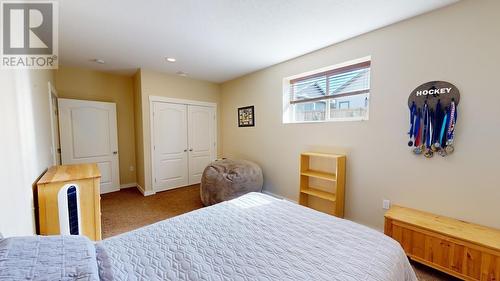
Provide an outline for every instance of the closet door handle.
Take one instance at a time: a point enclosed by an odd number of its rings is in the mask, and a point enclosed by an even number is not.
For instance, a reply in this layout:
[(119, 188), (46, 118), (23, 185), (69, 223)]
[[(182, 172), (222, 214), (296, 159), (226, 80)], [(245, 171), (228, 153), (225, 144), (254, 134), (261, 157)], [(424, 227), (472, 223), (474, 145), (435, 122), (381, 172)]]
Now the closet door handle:
[(184, 149), (184, 152), (187, 152), (187, 149)]
[(191, 147), (189, 150), (190, 152), (194, 150), (192, 149)]

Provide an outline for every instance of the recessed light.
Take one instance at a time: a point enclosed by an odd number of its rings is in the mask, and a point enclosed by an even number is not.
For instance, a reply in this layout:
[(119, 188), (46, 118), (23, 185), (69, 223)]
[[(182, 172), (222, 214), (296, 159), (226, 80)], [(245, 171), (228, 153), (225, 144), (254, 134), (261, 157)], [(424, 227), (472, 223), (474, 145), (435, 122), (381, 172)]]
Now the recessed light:
[(99, 64), (105, 64), (105, 61), (101, 59), (96, 59), (98, 58), (94, 59), (89, 60), (91, 61)]
[(171, 63), (177, 62), (176, 61), (176, 59), (172, 57), (166, 57), (166, 60)]
[(186, 77), (188, 74), (182, 71), (177, 71), (176, 74), (183, 77)]

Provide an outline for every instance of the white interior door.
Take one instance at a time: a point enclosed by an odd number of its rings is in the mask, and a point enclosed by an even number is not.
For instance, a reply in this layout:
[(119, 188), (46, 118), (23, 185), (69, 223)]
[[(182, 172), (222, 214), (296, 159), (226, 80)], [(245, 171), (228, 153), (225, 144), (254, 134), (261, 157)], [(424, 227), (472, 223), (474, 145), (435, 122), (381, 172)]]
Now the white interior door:
[(59, 120), (58, 116), (59, 112), (58, 105), (58, 96), (56, 90), (50, 82), (48, 82), (49, 94), (49, 104), (51, 124), (52, 134), (52, 146), (53, 164), (56, 165), (61, 165), (61, 150), (60, 146), (59, 125)]
[(200, 183), (203, 172), (209, 163), (216, 159), (216, 142), (215, 111), (215, 107), (188, 105), (188, 139), (189, 149), (188, 153), (189, 173), (189, 184), (195, 184)]
[(59, 99), (59, 118), (62, 164), (97, 163), (101, 173), (101, 193), (105, 193), (119, 190), (119, 165), (117, 136), (116, 103), (88, 101), (68, 99)]
[(153, 105), (153, 163), (154, 191), (160, 191), (182, 186), (188, 185), (188, 155), (187, 151), (188, 147), (187, 142), (187, 106), (183, 104), (178, 104), (158, 102), (154, 102)]

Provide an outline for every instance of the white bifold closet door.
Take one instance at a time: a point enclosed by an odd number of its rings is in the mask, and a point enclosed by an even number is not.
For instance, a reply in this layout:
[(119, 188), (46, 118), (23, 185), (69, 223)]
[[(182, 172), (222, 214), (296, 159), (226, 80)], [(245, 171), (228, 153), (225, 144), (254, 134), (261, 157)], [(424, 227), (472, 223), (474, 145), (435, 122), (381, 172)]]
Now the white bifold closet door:
[(154, 191), (160, 191), (188, 185), (200, 183), (201, 178), (203, 171), (208, 164), (216, 158), (216, 146), (215, 135), (216, 131), (215, 122), (215, 107), (201, 106), (161, 102), (153, 102), (153, 124), (152, 128), (153, 142), (153, 165)]
[(215, 153), (215, 112), (213, 107), (196, 106), (190, 105), (188, 107), (188, 144), (189, 148), (188, 152), (189, 176), (189, 184), (193, 184), (200, 183), (203, 172), (207, 165), (214, 160), (216, 156)]
[(164, 190), (173, 187), (188, 185), (188, 167), (187, 128), (187, 105), (155, 102), (153, 115), (154, 117), (153, 126), (154, 148), (153, 146), (154, 156), (154, 190)]

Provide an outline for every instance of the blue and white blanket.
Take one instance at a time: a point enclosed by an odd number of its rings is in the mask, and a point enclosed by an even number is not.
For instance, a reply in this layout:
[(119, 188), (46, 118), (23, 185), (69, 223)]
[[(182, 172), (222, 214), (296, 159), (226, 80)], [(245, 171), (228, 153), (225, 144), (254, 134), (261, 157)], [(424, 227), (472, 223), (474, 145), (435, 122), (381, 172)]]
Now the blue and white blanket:
[(46, 237), (38, 236), (31, 237), (20, 237), (0, 239), (0, 280), (5, 281), (35, 280), (54, 281), (58, 280), (65, 281), (73, 280), (90, 281), (98, 281), (99, 279), (95, 245), (83, 236), (50, 236)]

